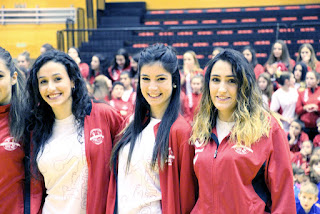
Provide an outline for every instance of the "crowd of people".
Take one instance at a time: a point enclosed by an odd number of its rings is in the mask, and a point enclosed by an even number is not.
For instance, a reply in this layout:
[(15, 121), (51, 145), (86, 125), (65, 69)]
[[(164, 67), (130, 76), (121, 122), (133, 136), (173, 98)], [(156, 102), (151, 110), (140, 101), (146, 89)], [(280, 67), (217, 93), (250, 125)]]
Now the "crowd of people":
[(204, 68), (200, 67), (196, 52), (189, 50), (183, 54), (183, 64), (179, 65), (175, 50), (169, 46), (161, 44), (152, 45), (138, 53), (130, 54), (123, 48), (119, 49), (110, 64), (102, 54), (93, 54), (90, 65), (81, 61), (81, 54), (76, 47), (71, 47), (66, 53), (56, 50), (49, 44), (41, 46), (41, 54), (32, 65), (28, 51), (19, 54), (16, 64), (8, 51), (0, 47), (0, 159), (2, 163), (0, 177), (0, 213), (151, 213), (173, 214), (178, 213), (320, 213), (320, 63), (311, 44), (301, 44), (296, 60), (291, 59), (285, 41), (277, 40), (272, 46), (267, 62), (259, 65), (255, 50), (248, 45), (240, 52), (232, 49), (214, 48), (212, 57)]

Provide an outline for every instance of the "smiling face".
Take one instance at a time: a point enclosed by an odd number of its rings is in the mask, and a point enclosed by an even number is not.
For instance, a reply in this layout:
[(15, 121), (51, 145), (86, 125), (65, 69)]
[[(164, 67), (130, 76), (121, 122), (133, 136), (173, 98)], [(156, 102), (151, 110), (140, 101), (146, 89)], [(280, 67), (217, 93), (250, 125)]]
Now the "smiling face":
[(64, 65), (62, 64), (51, 61), (49, 61), (41, 67), (37, 74), (39, 91), (41, 96), (46, 103), (51, 107), (57, 119), (64, 119), (72, 114), (71, 107), (72, 109), (72, 87), (74, 87), (74, 83), (70, 79), (68, 75), (67, 71)]
[(150, 106), (151, 110), (151, 115), (156, 118), (161, 119), (168, 106), (169, 105), (172, 93), (172, 74), (165, 70), (161, 64), (156, 63), (149, 65), (143, 65), (140, 71), (140, 84), (141, 92), (143, 96)]
[(237, 83), (235, 77), (232, 72), (232, 68), (230, 63), (226, 62), (227, 61), (218, 60), (214, 65), (211, 70), (209, 86), (211, 99), (214, 105), (218, 111), (218, 116), (220, 120), (225, 121), (230, 121), (232, 115), (235, 109), (237, 102)]
[(12, 85), (14, 85), (17, 81), (17, 73), (16, 71), (12, 77), (10, 75), (10, 71), (7, 67), (2, 59), (0, 59), (0, 105), (6, 105), (10, 103), (12, 95)]

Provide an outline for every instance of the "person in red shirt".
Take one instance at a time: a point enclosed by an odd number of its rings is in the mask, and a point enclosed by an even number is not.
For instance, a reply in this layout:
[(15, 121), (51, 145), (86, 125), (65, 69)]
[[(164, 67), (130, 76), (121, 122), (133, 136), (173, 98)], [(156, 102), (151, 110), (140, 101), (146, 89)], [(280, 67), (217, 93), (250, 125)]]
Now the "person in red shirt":
[(189, 143), (191, 127), (183, 117), (179, 115), (180, 95), (180, 76), (178, 66), (178, 60), (172, 47), (161, 44), (157, 44), (147, 48), (141, 52), (139, 63), (139, 72), (140, 80), (138, 84), (135, 112), (133, 119), (123, 131), (122, 139), (114, 146), (112, 153), (111, 164), (112, 172), (106, 211), (107, 214), (116, 213), (139, 213), (147, 210), (150, 213), (177, 214), (190, 213), (196, 201), (196, 180), (192, 167), (192, 161), (194, 154), (194, 149)]
[(313, 142), (314, 148), (319, 147), (320, 147), (320, 117), (316, 120), (317, 128), (318, 132), (319, 134), (318, 134), (314, 137)]
[(308, 135), (304, 132), (303, 133), (302, 129), (304, 126), (304, 125), (300, 120), (296, 119), (290, 123), (289, 131), (287, 135), (291, 152), (298, 152), (300, 151), (302, 142), (309, 140), (309, 139)]
[(193, 123), (193, 118), (194, 116), (197, 112), (200, 101), (201, 100), (203, 87), (204, 79), (203, 75), (199, 74), (192, 77), (191, 81), (192, 94), (186, 97), (186, 98), (183, 104), (186, 111), (185, 110), (185, 115), (184, 115), (188, 122), (192, 125)]
[(196, 204), (191, 213), (195, 214), (220, 213), (230, 214), (257, 213), (296, 213), (294, 196), (292, 168), (290, 163), (288, 142), (286, 136), (279, 123), (264, 106), (262, 100), (253, 69), (241, 53), (232, 49), (226, 49), (209, 62), (205, 77), (204, 91), (198, 113), (195, 118), (190, 141), (195, 145), (194, 170), (198, 179), (199, 187), (199, 197)]
[(112, 99), (109, 102), (109, 104), (119, 111), (121, 115), (125, 118), (129, 116), (133, 113), (133, 105), (131, 102), (127, 102), (123, 101), (122, 97), (124, 92), (124, 86), (121, 82), (117, 81), (113, 83), (111, 94)]
[(291, 162), (296, 164), (297, 166), (302, 168), (305, 172), (306, 175), (308, 175), (310, 171), (309, 167), (309, 163), (313, 149), (313, 145), (312, 141), (308, 140), (304, 141), (303, 141), (301, 145), (301, 150), (298, 152), (294, 153), (294, 155), (292, 158)]
[(301, 121), (304, 122), (305, 126), (304, 131), (309, 135), (309, 139), (312, 141), (315, 135), (319, 134), (318, 133), (316, 122), (316, 121), (319, 116), (320, 111), (319, 107), (320, 103), (320, 100), (318, 99), (320, 95), (320, 87), (318, 86), (319, 80), (319, 76), (318, 76), (316, 71), (309, 71), (306, 75), (306, 83), (307, 87), (304, 91), (300, 91), (299, 93), (298, 100), (296, 104), (296, 110), (295, 108), (296, 113), (300, 118)]
[(24, 89), (25, 87), (25, 81), (24, 76), (15, 65), (9, 52), (0, 47), (0, 131), (0, 209), (0, 213), (13, 214), (24, 214), (24, 190), (25, 174), (24, 159), (25, 155), (24, 148), (22, 141), (25, 125), (25, 120), (26, 106)]
[(94, 81), (95, 77), (99, 75), (104, 75), (108, 77), (110, 79), (107, 75), (108, 75), (107, 70), (107, 62), (105, 56), (104, 56), (101, 54), (96, 54), (92, 56), (92, 60), (90, 64), (91, 67), (90, 68), (89, 74), (87, 79), (91, 85), (92, 83), (93, 85)]
[(120, 75), (120, 82), (123, 84), (124, 88), (124, 92), (122, 96), (122, 99), (123, 101), (132, 103), (133, 106), (135, 104), (136, 94), (136, 93), (133, 87), (132, 88), (133, 81), (132, 83), (132, 78), (130, 77), (130, 73), (127, 71), (123, 71)]
[(242, 53), (247, 60), (248, 60), (249, 64), (253, 67), (256, 79), (258, 79), (260, 75), (261, 74), (265, 72), (265, 71), (264, 67), (260, 64), (258, 62), (256, 55), (256, 51), (250, 46), (245, 46), (242, 51)]
[(129, 73), (131, 69), (129, 55), (127, 51), (123, 48), (122, 48), (118, 50), (113, 59), (111, 65), (108, 69), (107, 77), (111, 79), (113, 81), (111, 82), (119, 81), (121, 72), (125, 71), (129, 71)]
[(89, 67), (87, 63), (83, 62), (81, 62), (80, 53), (78, 48), (74, 47), (70, 47), (68, 51), (68, 55), (76, 62), (79, 67), (80, 72), (83, 78), (86, 79), (88, 78), (89, 72)]
[(60, 51), (50, 51), (38, 57), (34, 64), (27, 82), (28, 99), (30, 111), (31, 151), (31, 181), (30, 194), (31, 214), (44, 213), (104, 213), (106, 208), (110, 170), (108, 166), (112, 147), (116, 141), (116, 137), (122, 128), (123, 118), (112, 107), (104, 103), (95, 103), (90, 99), (84, 80), (79, 72), (79, 68), (72, 58)]

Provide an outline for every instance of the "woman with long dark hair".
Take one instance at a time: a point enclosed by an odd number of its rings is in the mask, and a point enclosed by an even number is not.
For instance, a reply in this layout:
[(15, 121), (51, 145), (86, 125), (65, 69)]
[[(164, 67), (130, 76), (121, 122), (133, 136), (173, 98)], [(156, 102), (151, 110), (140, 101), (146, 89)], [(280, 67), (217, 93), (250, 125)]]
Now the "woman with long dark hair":
[(31, 145), (31, 169), (33, 176), (31, 182), (31, 213), (101, 213), (105, 212), (110, 171), (108, 167), (112, 146), (122, 122), (121, 116), (107, 104), (101, 103), (94, 103), (90, 100), (85, 83), (74, 60), (65, 53), (58, 51), (50, 51), (40, 56), (35, 62), (30, 74), (27, 84), (27, 89), (29, 93), (29, 104), (31, 115), (31, 124), (29, 128), (32, 132)]
[(110, 184), (107, 208), (107, 213), (139, 213), (139, 212), (172, 214), (189, 213), (194, 205), (196, 200), (195, 191), (196, 186), (194, 173), (192, 169), (192, 161), (194, 154), (194, 149), (188, 142), (190, 135), (191, 128), (187, 121), (179, 114), (180, 104), (180, 76), (178, 68), (178, 61), (175, 53), (171, 47), (160, 44), (156, 44), (142, 51), (139, 60), (139, 82), (137, 88), (137, 94), (135, 112), (133, 120), (122, 133), (122, 138), (113, 148), (111, 160), (112, 173)]
[(112, 80), (112, 82), (119, 81), (120, 81), (120, 74), (124, 71), (128, 71), (129, 73), (131, 69), (129, 55), (126, 49), (122, 48), (118, 50), (113, 59), (111, 63), (111, 65), (108, 69), (108, 73), (106, 75), (108, 78)]
[(24, 145), (22, 141), (25, 125), (25, 102), (24, 97), (25, 81), (24, 76), (16, 67), (9, 52), (0, 47), (0, 213), (13, 214), (24, 214), (24, 182), (25, 176), (24, 159), (25, 155), (24, 150)]
[(204, 89), (199, 111), (195, 118), (192, 133), (191, 141), (195, 146), (194, 170), (199, 181), (199, 198), (191, 213), (203, 214), (212, 213), (238, 214), (249, 213), (262, 214), (266, 212), (277, 213), (295, 213), (292, 170), (290, 162), (288, 142), (285, 135), (278, 122), (265, 108), (256, 81), (255, 75), (252, 68), (240, 52), (230, 49), (225, 49), (209, 62), (205, 77)]

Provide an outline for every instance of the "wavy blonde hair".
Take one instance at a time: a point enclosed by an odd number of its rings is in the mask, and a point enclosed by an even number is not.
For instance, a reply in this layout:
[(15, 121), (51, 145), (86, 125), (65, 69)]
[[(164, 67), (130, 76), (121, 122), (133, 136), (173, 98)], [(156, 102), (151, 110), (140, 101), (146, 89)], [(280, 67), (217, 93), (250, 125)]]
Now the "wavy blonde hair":
[(195, 116), (195, 120), (190, 141), (193, 145), (197, 141), (205, 145), (210, 141), (211, 133), (216, 124), (216, 119), (218, 115), (218, 110), (214, 105), (211, 99), (209, 86), (211, 71), (215, 63), (220, 60), (230, 63), (232, 68), (232, 72), (237, 82), (237, 102), (235, 110), (232, 115), (232, 119), (236, 122), (232, 129), (230, 138), (233, 143), (240, 146), (243, 145), (249, 147), (256, 142), (263, 136), (269, 137), (271, 115), (269, 112), (263, 105), (261, 93), (256, 83), (255, 75), (252, 68), (248, 63), (240, 52), (230, 49), (226, 49), (215, 57), (209, 61), (207, 70), (205, 76), (204, 90), (198, 114)]

